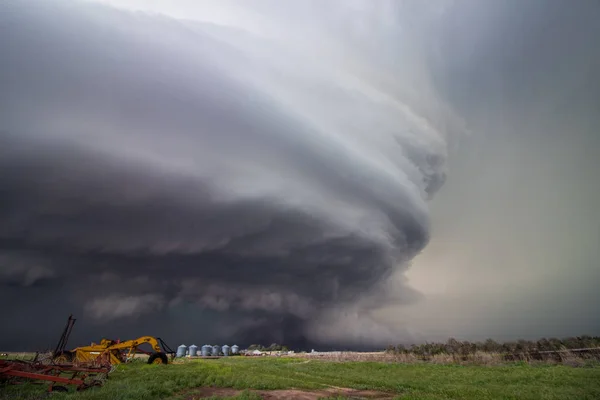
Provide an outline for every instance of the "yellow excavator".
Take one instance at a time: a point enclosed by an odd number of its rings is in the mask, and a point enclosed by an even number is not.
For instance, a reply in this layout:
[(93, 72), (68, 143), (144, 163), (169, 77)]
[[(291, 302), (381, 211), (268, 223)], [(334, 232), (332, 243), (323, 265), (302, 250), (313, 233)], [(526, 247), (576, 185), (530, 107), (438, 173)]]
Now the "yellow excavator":
[[(92, 343), (88, 346), (78, 347), (71, 350), (65, 350), (67, 342), (76, 319), (71, 314), (57, 346), (52, 355), (53, 362), (56, 364), (75, 364), (112, 365), (129, 362), (134, 359), (137, 354), (144, 354), (148, 355), (148, 364), (169, 364), (169, 354), (172, 361), (176, 353), (161, 339), (150, 336), (145, 336), (132, 340), (128, 340), (124, 341), (103, 339), (98, 344)], [(145, 347), (150, 349), (145, 350), (139, 347)]]

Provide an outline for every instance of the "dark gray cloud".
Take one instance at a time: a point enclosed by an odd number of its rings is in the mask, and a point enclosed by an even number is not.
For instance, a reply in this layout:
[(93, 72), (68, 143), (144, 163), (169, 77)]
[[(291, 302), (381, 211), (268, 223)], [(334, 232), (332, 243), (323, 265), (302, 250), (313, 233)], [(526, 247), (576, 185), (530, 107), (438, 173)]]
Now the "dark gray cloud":
[[(15, 322), (3, 325), (2, 347), (46, 346), (68, 313), (73, 312), (82, 320), (75, 341), (92, 340), (92, 332), (121, 337), (152, 334), (179, 341), (283, 341), (293, 344), (323, 341), (357, 343), (370, 340), (376, 325), (362, 333), (327, 335), (315, 328), (323, 317), (335, 325), (341, 309), (368, 323), (368, 309), (380, 301), (409, 300), (417, 295), (403, 283), (393, 289), (403, 295), (386, 294), (386, 280), (425, 247), (430, 235), (426, 202), (445, 181), (445, 137), (462, 128), (431, 87), (427, 93), (409, 95), (415, 80), (428, 85), (427, 72), (415, 68), (398, 79), (388, 67), (364, 59), (365, 53), (384, 62), (385, 51), (367, 51), (367, 44), (394, 31), (354, 33), (356, 40), (347, 40), (358, 22), (376, 26), (382, 15), (361, 22), (364, 13), (338, 14), (336, 10), (298, 9), (298, 17), (286, 36), (273, 36), (242, 27), (148, 15), (96, 4), (58, 1), (3, 2), (0, 27), (0, 129), (0, 240), (2, 300), (13, 299), (15, 306), (2, 316)], [(278, 32), (290, 20), (284, 8), (262, 12), (258, 2), (254, 10)], [(47, 325), (48, 331), (35, 331), (27, 314), (35, 314), (37, 323)], [(405, 51), (411, 62), (419, 63), (419, 49)], [(382, 71), (397, 87), (381, 86)], [(337, 17), (336, 28), (326, 35), (331, 19)], [(359, 2), (364, 12), (378, 9)], [(319, 47), (315, 34), (327, 39)], [(322, 15), (311, 27), (310, 16)]]

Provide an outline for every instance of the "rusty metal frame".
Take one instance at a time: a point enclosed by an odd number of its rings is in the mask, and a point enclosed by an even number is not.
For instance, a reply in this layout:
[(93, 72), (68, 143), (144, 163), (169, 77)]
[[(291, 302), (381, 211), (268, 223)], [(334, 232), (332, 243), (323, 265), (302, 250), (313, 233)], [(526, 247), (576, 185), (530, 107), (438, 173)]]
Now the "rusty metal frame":
[[(78, 391), (95, 386), (100, 386), (102, 381), (95, 379), (97, 376), (110, 373), (111, 369), (106, 367), (79, 367), (72, 365), (45, 365), (38, 363), (18, 361), (0, 360), (0, 378), (22, 378), (37, 381), (47, 381), (51, 382), (48, 388), (49, 393), (53, 391), (55, 383), (74, 385)], [(63, 374), (70, 374), (70, 377), (60, 376)], [(89, 377), (91, 381), (86, 383)]]

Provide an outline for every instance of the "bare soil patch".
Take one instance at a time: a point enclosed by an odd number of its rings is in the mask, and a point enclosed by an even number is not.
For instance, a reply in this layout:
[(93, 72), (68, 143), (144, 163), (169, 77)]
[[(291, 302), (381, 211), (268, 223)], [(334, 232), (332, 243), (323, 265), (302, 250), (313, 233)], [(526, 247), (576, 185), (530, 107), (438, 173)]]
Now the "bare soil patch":
[[(309, 391), (292, 389), (284, 390), (248, 390), (251, 392), (257, 394), (264, 400), (281, 400), (285, 399), (306, 400), (316, 400), (329, 397), (338, 396), (342, 396), (348, 399), (359, 400), (369, 400), (373, 399), (382, 400), (391, 400), (394, 396), (389, 393), (367, 390), (358, 390), (347, 388), (340, 388), (336, 387), (319, 390), (313, 390)], [(244, 391), (228, 388), (222, 388), (204, 387), (191, 390), (186, 393), (186, 400), (197, 400), (213, 397), (232, 397), (240, 394)]]

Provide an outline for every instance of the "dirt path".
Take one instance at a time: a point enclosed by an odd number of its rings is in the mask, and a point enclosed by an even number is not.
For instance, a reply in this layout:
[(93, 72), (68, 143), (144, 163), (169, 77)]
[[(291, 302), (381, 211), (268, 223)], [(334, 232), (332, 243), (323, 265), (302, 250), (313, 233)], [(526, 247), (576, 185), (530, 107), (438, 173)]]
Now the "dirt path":
[[(358, 390), (347, 388), (332, 387), (332, 388), (310, 391), (297, 390), (293, 389), (287, 390), (250, 390), (250, 392), (258, 394), (263, 400), (281, 400), (285, 399), (306, 400), (316, 400), (323, 398), (337, 396), (342, 396), (348, 399), (361, 400), (368, 400), (372, 399), (383, 400), (391, 400), (394, 396), (389, 393), (367, 390)], [(195, 400), (213, 397), (232, 397), (240, 394), (244, 391), (228, 388), (217, 388), (205, 387), (191, 390), (186, 392), (185, 400)]]

